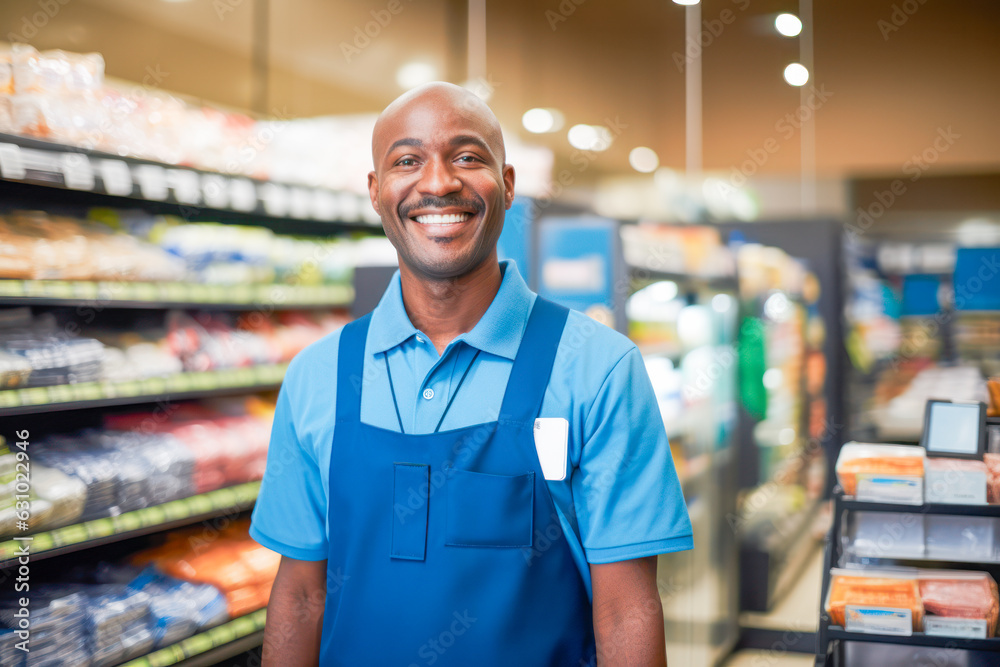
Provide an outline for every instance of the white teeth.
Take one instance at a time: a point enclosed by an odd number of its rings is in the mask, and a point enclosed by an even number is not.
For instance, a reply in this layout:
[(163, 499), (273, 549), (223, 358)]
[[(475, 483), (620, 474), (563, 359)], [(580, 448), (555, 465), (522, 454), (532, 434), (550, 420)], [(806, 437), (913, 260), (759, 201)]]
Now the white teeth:
[(462, 222), (468, 219), (472, 215), (468, 213), (460, 213), (458, 214), (436, 215), (430, 215), (432, 214), (418, 216), (414, 219), (421, 224), (452, 224)]

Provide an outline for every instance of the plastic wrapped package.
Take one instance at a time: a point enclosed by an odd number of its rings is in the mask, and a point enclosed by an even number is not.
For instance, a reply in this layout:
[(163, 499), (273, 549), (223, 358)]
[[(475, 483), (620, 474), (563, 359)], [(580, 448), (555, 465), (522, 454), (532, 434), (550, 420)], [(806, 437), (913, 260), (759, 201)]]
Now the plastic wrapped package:
[[(105, 431), (98, 436), (103, 447), (109, 451), (116, 460), (121, 458), (130, 460), (142, 473), (142, 500), (136, 499), (133, 503), (143, 502), (142, 507), (160, 504), (194, 495), (193, 475), (194, 455), (170, 434), (144, 433), (121, 431)], [(122, 511), (127, 507), (123, 498)], [(126, 491), (123, 485), (122, 494)]]
[(174, 643), (204, 628), (229, 620), (225, 598), (219, 590), (210, 585), (184, 581), (165, 575), (152, 567), (148, 567), (127, 585), (131, 589), (142, 592), (149, 596), (153, 636), (157, 648)]
[(55, 320), (51, 317), (39, 317), (34, 319), (28, 327), (13, 327), (0, 329), (0, 351), (19, 356), (31, 366), (32, 371), (25, 384), (30, 387), (46, 386), (94, 381), (100, 379), (103, 363), (103, 346), (99, 341), (89, 338), (68, 338), (56, 328)]
[(986, 624), (986, 637), (993, 637), (996, 633), (998, 617), (1000, 613), (1000, 602), (996, 581), (987, 572), (947, 571), (921, 571), (918, 578), (920, 595), (926, 613), (941, 617), (983, 620)]
[(34, 444), (32, 461), (54, 468), (83, 482), (86, 486), (86, 500), (80, 520), (85, 521), (117, 513), (117, 503), (120, 495), (118, 472), (107, 454), (95, 448), (85, 448), (87, 435), (78, 436), (83, 442), (84, 447), (74, 447), (66, 437), (59, 440), (51, 439)]
[(840, 484), (844, 490), (845, 495), (854, 496), (857, 490), (857, 475), (864, 474), (923, 478), (924, 472), (925, 450), (920, 447), (901, 445), (886, 445), (851, 442), (842, 446), (836, 465), (836, 473)]
[(32, 367), (28, 360), (21, 356), (0, 349), (0, 390), (16, 388), (27, 384), (32, 371)]
[[(36, 462), (31, 468), (30, 502), (28, 525), (32, 532), (70, 523), (82, 514), (86, 498), (86, 488), (82, 481)], [(16, 527), (17, 521), (14, 491), (14, 475), (10, 472), (9, 478), (0, 474), (0, 536), (12, 535), (19, 532)], [(9, 454), (1, 458), (13, 458), (13, 454)]]
[(926, 558), (974, 562), (1000, 562), (1000, 541), (997, 537), (998, 523), (994, 517), (955, 516), (945, 515), (929, 515), (925, 517), (926, 535)]
[(41, 93), (51, 95), (71, 95), (97, 91), (103, 86), (105, 64), (102, 56), (96, 53), (82, 54), (55, 50), (40, 52), (27, 44), (15, 43), (11, 47), (12, 65), (12, 90), (17, 93)]
[(847, 607), (873, 607), (894, 609), (909, 613), (913, 632), (920, 632), (923, 627), (924, 608), (920, 596), (916, 573), (908, 574), (885, 571), (857, 571), (836, 569), (831, 571), (831, 580), (825, 607), (833, 624), (848, 628)]
[(924, 556), (925, 544), (923, 516), (906, 513), (859, 512), (850, 513), (850, 539), (849, 552), (856, 556), (866, 558), (920, 558)]
[[(64, 587), (42, 586), (32, 589), (30, 612), (31, 625), (30, 652), (23, 655), (23, 662), (10, 664), (28, 667), (87, 667), (91, 664), (87, 628), (88, 602), (86, 596), (78, 592), (70, 592)], [(17, 618), (13, 615), (20, 610), (18, 600), (19, 594), (7, 593), (0, 597), (0, 628), (17, 629)]]
[(150, 621), (150, 596), (145, 592), (117, 584), (86, 586), (83, 590), (88, 598), (88, 609), (87, 626), (91, 653), (94, 667), (103, 667), (116, 664), (149, 653), (154, 647), (154, 637)]

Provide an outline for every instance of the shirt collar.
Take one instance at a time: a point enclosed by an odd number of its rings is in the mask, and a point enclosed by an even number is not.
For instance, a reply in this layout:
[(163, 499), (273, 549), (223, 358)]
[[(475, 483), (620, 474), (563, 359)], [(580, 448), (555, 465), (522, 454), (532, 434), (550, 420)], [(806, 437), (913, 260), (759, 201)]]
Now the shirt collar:
[[(485, 352), (513, 360), (517, 352), (535, 296), (521, 278), (514, 262), (510, 260), (500, 261), (503, 277), (499, 290), (487, 310), (472, 330), (461, 335), (455, 339)], [(374, 354), (385, 352), (405, 342), (418, 333), (408, 317), (403, 303), (399, 271), (397, 270), (381, 300), (372, 313), (368, 345), (369, 351)]]

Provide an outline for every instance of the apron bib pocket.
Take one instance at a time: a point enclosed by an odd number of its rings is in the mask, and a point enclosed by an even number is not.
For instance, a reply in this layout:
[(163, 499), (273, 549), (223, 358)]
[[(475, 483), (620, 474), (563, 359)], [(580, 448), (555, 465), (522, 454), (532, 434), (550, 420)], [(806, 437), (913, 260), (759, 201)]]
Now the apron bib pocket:
[(534, 472), (513, 476), (497, 475), (461, 470), (453, 470), (447, 482), (447, 500), (445, 545), (464, 547), (502, 547), (517, 548), (530, 547), (532, 543), (534, 508)]

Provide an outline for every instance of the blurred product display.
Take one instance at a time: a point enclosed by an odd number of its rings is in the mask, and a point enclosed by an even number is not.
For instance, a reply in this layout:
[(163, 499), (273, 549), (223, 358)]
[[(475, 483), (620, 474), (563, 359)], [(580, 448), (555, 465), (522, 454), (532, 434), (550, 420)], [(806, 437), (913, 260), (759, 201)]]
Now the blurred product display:
[[(165, 416), (155, 413), (107, 415), (104, 428), (51, 436), (32, 444), (30, 517), (27, 522), (31, 532), (124, 513), (262, 478), (274, 405), (250, 398), (247, 402), (228, 400), (223, 407), (186, 405)], [(0, 537), (15, 534), (15, 453), (8, 450), (0, 455)]]
[(152, 564), (165, 574), (187, 581), (212, 585), (224, 594), (230, 616), (239, 616), (266, 606), (281, 558), (279, 554), (259, 545), (248, 537), (249, 519), (235, 522), (211, 537), (206, 537), (203, 529), (196, 528), (170, 535), (164, 545), (135, 555), (131, 561), (139, 565)]

